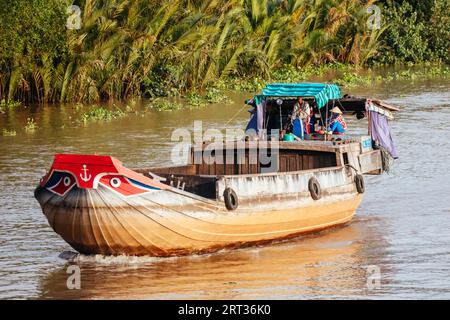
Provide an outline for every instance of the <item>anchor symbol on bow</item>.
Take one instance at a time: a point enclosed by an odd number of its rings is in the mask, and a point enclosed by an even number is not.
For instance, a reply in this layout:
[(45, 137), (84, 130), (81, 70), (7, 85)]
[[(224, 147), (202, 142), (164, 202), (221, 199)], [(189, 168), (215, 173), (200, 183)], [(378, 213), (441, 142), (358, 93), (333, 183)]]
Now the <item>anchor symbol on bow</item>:
[(87, 175), (88, 168), (87, 170), (86, 165), (83, 165), (83, 169), (82, 170), (84, 173), (84, 175), (80, 174), (80, 178), (85, 182), (89, 181), (91, 178), (92, 177), (91, 174)]

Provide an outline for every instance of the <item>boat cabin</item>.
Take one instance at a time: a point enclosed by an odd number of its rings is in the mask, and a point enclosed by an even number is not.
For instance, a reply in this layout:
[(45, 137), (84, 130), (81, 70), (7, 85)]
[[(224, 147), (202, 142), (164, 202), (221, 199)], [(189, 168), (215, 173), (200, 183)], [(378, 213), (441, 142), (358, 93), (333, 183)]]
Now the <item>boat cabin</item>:
[(253, 106), (247, 132), (252, 129), (253, 135), (248, 135), (242, 141), (212, 142), (205, 142), (191, 146), (189, 161), (186, 165), (160, 168), (136, 169), (135, 170), (175, 187), (211, 199), (220, 198), (218, 182), (227, 177), (239, 177), (252, 179), (261, 176), (273, 176), (285, 174), (345, 168), (363, 174), (382, 174), (383, 166), (380, 150), (374, 147), (369, 128), (367, 135), (332, 135), (315, 132), (304, 136), (304, 140), (283, 141), (279, 134), (266, 134), (272, 130), (278, 133), (288, 120), (298, 97), (302, 97), (310, 104), (317, 116), (318, 121), (317, 126), (324, 125), (323, 121), (329, 116), (329, 112), (333, 106), (339, 105), (344, 113), (355, 115), (359, 118), (370, 117), (370, 111), (376, 108), (390, 118), (395, 108), (379, 103), (375, 105), (371, 100), (346, 96), (342, 97), (338, 86), (325, 84), (277, 84), (267, 86), (261, 94), (245, 102)]

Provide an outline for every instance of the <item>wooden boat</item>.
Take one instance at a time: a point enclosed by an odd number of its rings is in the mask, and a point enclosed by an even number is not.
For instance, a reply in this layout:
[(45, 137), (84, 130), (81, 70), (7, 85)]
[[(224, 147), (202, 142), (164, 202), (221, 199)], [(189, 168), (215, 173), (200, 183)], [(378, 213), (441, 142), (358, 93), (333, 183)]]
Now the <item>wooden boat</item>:
[[(189, 164), (173, 167), (128, 169), (112, 156), (82, 155), (56, 155), (51, 169), (41, 180), (34, 194), (52, 228), (77, 251), (85, 254), (170, 256), (212, 252), (225, 248), (233, 248), (265, 243), (276, 240), (290, 238), (344, 224), (350, 221), (361, 201), (364, 191), (364, 180), (361, 174), (379, 174), (383, 171), (380, 150), (373, 149), (369, 137), (346, 136), (336, 141), (306, 140), (299, 142), (261, 141), (236, 141), (194, 144), (191, 148)], [(264, 153), (272, 153), (270, 165), (261, 160)], [(224, 164), (212, 160), (220, 155), (228, 159)]]

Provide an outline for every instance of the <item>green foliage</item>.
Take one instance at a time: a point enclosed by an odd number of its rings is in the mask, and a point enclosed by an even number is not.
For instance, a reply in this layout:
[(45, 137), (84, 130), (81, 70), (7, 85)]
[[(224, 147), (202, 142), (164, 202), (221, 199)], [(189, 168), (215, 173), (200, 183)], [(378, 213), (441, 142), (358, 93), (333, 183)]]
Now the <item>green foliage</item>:
[(424, 61), (435, 60), (449, 61), (450, 35), (450, 4), (448, 0), (416, 1), (415, 0), (395, 2), (390, 0), (385, 2), (385, 6), (383, 12), (383, 17), (386, 21), (387, 27), (382, 36), (382, 40), (384, 45), (375, 59), (375, 61), (383, 64), (404, 63), (419, 63)]
[(336, 79), (336, 83), (343, 86), (348, 87), (360, 86), (365, 85), (371, 84), (373, 81), (371, 77), (369, 76), (361, 76), (354, 72), (344, 72), (341, 77), (340, 77)]
[(84, 107), (84, 106), (83, 104), (79, 102), (80, 103), (76, 103), (74, 108), (77, 112), (81, 111)]
[(449, 66), (445, 66), (437, 67), (439, 66), (434, 66), (430, 68), (429, 68), (426, 73), (428, 77), (444, 77), (448, 78), (450, 75), (450, 68)]
[(0, 97), (9, 100), (51, 100), (53, 95), (58, 91), (59, 81), (67, 52), (67, 43), (65, 26), (66, 16), (65, 12), (68, 2), (56, 0), (16, 0), (14, 1), (0, 1)]
[(159, 111), (173, 111), (178, 110), (182, 108), (182, 105), (178, 103), (171, 102), (163, 100), (161, 101), (156, 101), (150, 104), (149, 107), (152, 108), (153, 108)]
[[(449, 35), (449, 0), (418, 1), (406, 0), (394, 2), (390, 0), (284, 0), (225, 0), (203, 1), (181, 0), (153, 1), (144, 0), (76, 1), (82, 10), (80, 31), (66, 29), (68, 0), (18, 0), (0, 2), (0, 99), (23, 101), (58, 102), (87, 102), (142, 97), (152, 98), (185, 95), (189, 92), (202, 92), (187, 95), (187, 102), (193, 105), (224, 101), (220, 94), (207, 88), (259, 91), (267, 81), (302, 81), (330, 71), (354, 72), (343, 66), (361, 66), (372, 62), (389, 63), (419, 62), (428, 59), (448, 61)], [(375, 3), (386, 5), (382, 13), (386, 26), (379, 30), (369, 30), (367, 8)], [(342, 78), (345, 83), (357, 82), (350, 73)]]
[(450, 1), (446, 0), (439, 0), (434, 2), (435, 3), (427, 30), (427, 37), (430, 54), (433, 59), (438, 59), (450, 64)]
[(125, 116), (125, 113), (123, 111), (116, 107), (115, 110), (110, 110), (104, 107), (98, 106), (93, 106), (89, 111), (82, 114), (81, 117), (81, 121), (85, 124), (89, 123), (90, 122), (108, 122), (114, 119), (120, 118)]
[(203, 98), (199, 93), (195, 92), (190, 92), (192, 93), (188, 93), (185, 98), (187, 102), (190, 106), (201, 106), (206, 104), (204, 99)]
[(425, 43), (425, 24), (417, 19), (418, 14), (410, 4), (406, 2), (399, 6), (396, 6), (393, 2), (389, 2), (388, 7), (384, 10), (386, 18), (390, 22), (390, 27), (386, 29), (384, 36), (384, 40), (387, 46), (379, 60), (384, 63), (390, 64), (396, 62), (420, 62), (426, 57), (427, 51), (427, 47)]
[[(394, 80), (406, 80), (410, 81), (419, 80), (423, 80), (438, 77), (446, 78), (450, 77), (450, 68), (446, 65), (433, 65), (425, 64), (420, 67), (414, 65), (409, 68), (398, 71), (390, 71), (382, 75), (375, 73), (370, 69), (363, 73), (359, 72), (360, 70), (352, 66), (340, 64), (333, 64), (329, 65), (325, 65), (315, 68), (308, 68), (297, 70), (291, 66), (285, 67), (279, 70), (273, 70), (271, 82), (297, 82), (305, 80), (308, 81), (323, 81), (338, 84), (347, 88), (359, 86), (369, 86), (378, 83), (387, 83)], [(218, 88), (227, 89), (231, 89), (237, 91), (257, 93), (270, 81), (259, 81), (255, 83), (252, 79), (245, 80), (234, 78), (217, 84)]]
[(232, 101), (226, 95), (216, 88), (210, 87), (211, 88), (207, 88), (206, 93), (204, 96), (204, 100), (208, 103), (212, 104), (213, 103), (221, 103), (223, 102), (232, 103)]
[(137, 112), (134, 108), (133, 106), (127, 105), (126, 104), (125, 111), (127, 113), (135, 113)]
[(4, 128), (2, 131), (2, 135), (5, 136), (16, 136), (16, 134), (17, 134), (15, 130), (8, 130)]
[(219, 88), (209, 87), (203, 95), (197, 92), (191, 92), (186, 95), (185, 98), (188, 104), (188, 105), (197, 107), (198, 106), (202, 106), (208, 104), (219, 103), (223, 102), (232, 103), (232, 102)]
[[(1, 42), (1, 55), (0, 96), (18, 100), (51, 101), (93, 101), (141, 96), (154, 98), (177, 95), (219, 86), (226, 82), (231, 86), (252, 90), (260, 87), (263, 82), (270, 79), (272, 71), (286, 65), (302, 67), (330, 62), (361, 64), (374, 54), (377, 43), (363, 21), (368, 17), (360, 12), (373, 1), (364, 4), (358, 0), (336, 1), (330, 0), (322, 1), (224, 0), (210, 1), (170, 0), (163, 2), (142, 0), (78, 1), (82, 11), (82, 26), (80, 30), (66, 30), (66, 8), (70, 3), (65, 1), (19, 0), (12, 3), (3, 1), (1, 20), (7, 35)], [(211, 91), (199, 100), (218, 102), (221, 98)], [(233, 78), (243, 78), (243, 82), (229, 82)], [(200, 103), (196, 97), (191, 96), (192, 103)]]
[(21, 102), (17, 101), (12, 101), (14, 100), (7, 101), (4, 99), (3, 98), (0, 102), (0, 110), (13, 109), (21, 106), (22, 104)]
[(391, 73), (390, 76), (391, 79), (406, 80), (420, 80), (427, 79), (432, 77), (434, 78), (438, 77), (447, 78), (450, 76), (450, 70), (448, 66), (435, 66), (427, 67), (428, 66), (417, 69), (406, 69), (399, 72)]
[(24, 129), (25, 129), (25, 132), (30, 134), (35, 132), (38, 127), (34, 119), (32, 118), (27, 118), (27, 122)]
[(275, 81), (297, 82), (306, 80), (310, 75), (311, 77), (311, 69), (302, 68), (298, 68), (291, 65), (285, 65), (281, 67), (281, 68), (273, 70), (271, 74), (271, 78)]
[(216, 88), (224, 90), (230, 90), (244, 92), (257, 92), (261, 91), (264, 86), (266, 85), (267, 81), (261, 78), (257, 77), (253, 77), (248, 79), (244, 79), (239, 77), (234, 77), (232, 78), (228, 77), (218, 81), (214, 84)]
[(170, 95), (178, 95), (177, 85), (175, 77), (177, 73), (177, 68), (173, 67), (169, 65), (158, 64), (153, 68), (149, 74), (143, 77), (141, 85), (143, 96), (153, 98), (162, 97), (166, 97)]

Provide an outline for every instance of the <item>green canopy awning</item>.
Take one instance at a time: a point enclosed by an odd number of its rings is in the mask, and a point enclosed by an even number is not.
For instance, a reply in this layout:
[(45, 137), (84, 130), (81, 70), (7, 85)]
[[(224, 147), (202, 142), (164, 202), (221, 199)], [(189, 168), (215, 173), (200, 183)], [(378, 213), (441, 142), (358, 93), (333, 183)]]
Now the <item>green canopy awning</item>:
[(316, 102), (319, 109), (326, 105), (330, 99), (337, 99), (341, 98), (341, 92), (339, 86), (334, 84), (312, 83), (299, 83), (295, 84), (283, 83), (279, 83), (277, 84), (270, 84), (265, 87), (262, 92), (262, 95), (266, 97), (314, 97)]

